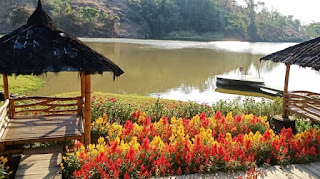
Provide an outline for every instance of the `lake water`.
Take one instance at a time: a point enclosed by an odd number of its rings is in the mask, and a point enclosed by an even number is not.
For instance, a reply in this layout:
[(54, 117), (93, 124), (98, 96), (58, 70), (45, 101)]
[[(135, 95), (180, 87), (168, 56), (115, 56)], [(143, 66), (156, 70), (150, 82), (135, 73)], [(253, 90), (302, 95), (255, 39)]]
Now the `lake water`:
[[(237, 91), (228, 91), (217, 88), (216, 83), (215, 76), (224, 74), (229, 75), (240, 75), (239, 67), (244, 67), (246, 74), (263, 76), (267, 86), (279, 89), (283, 89), (285, 73), (285, 67), (283, 64), (270, 62), (260, 62), (259, 59), (263, 56), (277, 51), (293, 45), (293, 43), (260, 43), (238, 42), (201, 42), (179, 41), (153, 40), (115, 39), (89, 39), (82, 39), (86, 44), (100, 53), (110, 58), (126, 72), (114, 81), (112, 74), (107, 72), (102, 75), (96, 75), (92, 76), (92, 91), (107, 92), (113, 93), (142, 95), (187, 101), (193, 101), (210, 104), (221, 99), (240, 99), (244, 97)], [(46, 81), (46, 85), (37, 91), (30, 93), (30, 95), (52, 95), (60, 93), (69, 92), (80, 91), (80, 79), (78, 73), (70, 72), (64, 72), (57, 74), (49, 73), (41, 77)], [(319, 92), (320, 73), (310, 69), (303, 68), (293, 65), (290, 72), (289, 90), (306, 90)], [(246, 95), (255, 95), (249, 93)]]

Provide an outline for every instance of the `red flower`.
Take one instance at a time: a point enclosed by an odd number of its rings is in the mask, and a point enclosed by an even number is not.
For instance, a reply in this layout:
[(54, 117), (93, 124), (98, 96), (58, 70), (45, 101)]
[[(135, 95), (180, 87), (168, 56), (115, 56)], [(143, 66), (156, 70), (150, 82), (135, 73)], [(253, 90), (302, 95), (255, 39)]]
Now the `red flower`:
[(143, 140), (142, 146), (141, 144), (142, 149), (147, 150), (148, 150), (152, 147), (150, 145), (150, 141), (146, 136)]
[(269, 164), (270, 162), (270, 158), (267, 158), (266, 163)]
[(124, 179), (129, 179), (130, 177), (127, 172), (124, 174)]
[(136, 155), (134, 150), (131, 146), (130, 149), (125, 156), (126, 159), (130, 159), (128, 160), (132, 162), (135, 160), (136, 156)]
[(216, 113), (214, 118), (217, 119), (221, 119), (222, 117), (222, 115), (219, 109)]

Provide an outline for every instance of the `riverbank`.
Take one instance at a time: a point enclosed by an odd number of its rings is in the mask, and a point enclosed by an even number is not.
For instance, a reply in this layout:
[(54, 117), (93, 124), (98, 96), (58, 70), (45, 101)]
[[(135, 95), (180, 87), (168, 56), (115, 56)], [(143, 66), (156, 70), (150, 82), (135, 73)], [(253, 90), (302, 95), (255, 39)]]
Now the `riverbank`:
[[(31, 75), (20, 75), (18, 76), (10, 76), (8, 77), (9, 85), (9, 92), (12, 93), (19, 95), (19, 94), (23, 94), (28, 93), (28, 92), (37, 90), (45, 85), (46, 83), (44, 80), (39, 77)], [(3, 91), (3, 84), (1, 83), (0, 87), (0, 91)], [(0, 77), (0, 81), (3, 81), (2, 74)]]

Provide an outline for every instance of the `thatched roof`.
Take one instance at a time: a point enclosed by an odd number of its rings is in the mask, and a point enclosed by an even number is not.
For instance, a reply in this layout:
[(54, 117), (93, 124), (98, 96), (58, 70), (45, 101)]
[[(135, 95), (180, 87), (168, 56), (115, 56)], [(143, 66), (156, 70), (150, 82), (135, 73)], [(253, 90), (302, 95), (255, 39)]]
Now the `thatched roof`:
[(114, 76), (119, 76), (124, 73), (121, 68), (120, 68), (109, 59), (103, 56), (90, 48), (74, 37), (64, 32), (56, 26), (46, 12), (43, 10), (41, 0), (38, 1), (38, 6), (34, 13), (31, 15), (26, 24), (0, 39), (0, 74), (17, 74), (33, 74), (37, 75), (48, 72), (73, 71), (85, 72), (87, 74), (102, 73), (105, 71), (110, 71), (114, 73)]
[(281, 62), (287, 64), (295, 64), (304, 67), (311, 67), (311, 68), (319, 71), (320, 69), (320, 37), (299, 44), (274, 53), (266, 56), (260, 59), (261, 60), (270, 60), (274, 62)]

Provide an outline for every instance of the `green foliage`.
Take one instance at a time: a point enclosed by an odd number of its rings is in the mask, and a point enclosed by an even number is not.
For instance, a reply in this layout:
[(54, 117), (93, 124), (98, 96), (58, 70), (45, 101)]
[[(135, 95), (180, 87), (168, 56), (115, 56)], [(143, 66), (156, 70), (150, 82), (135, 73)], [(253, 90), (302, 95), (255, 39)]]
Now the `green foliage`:
[(86, 36), (89, 34), (99, 34), (98, 31), (102, 32), (110, 37), (116, 36), (116, 29), (119, 25), (119, 17), (110, 15), (103, 11), (96, 8), (90, 7), (89, 6), (83, 7), (72, 7), (70, 0), (49, 0), (45, 3), (51, 8), (50, 12), (52, 17), (59, 27), (68, 32), (73, 32), (71, 33), (80, 36)]
[(312, 121), (296, 120), (295, 123), (296, 121), (296, 125), (297, 133), (299, 133), (303, 132), (308, 131), (312, 128), (314, 129), (318, 129), (320, 128), (320, 124)]
[(9, 19), (8, 17), (8, 22), (15, 26), (20, 26), (24, 24), (26, 24), (27, 20), (31, 14), (31, 10), (25, 7), (17, 7), (19, 8), (15, 8), (10, 14)]
[[(147, 38), (175, 39), (190, 40), (213, 40), (225, 38), (234, 38), (243, 40), (258, 41), (299, 41), (306, 40), (308, 37), (301, 29), (300, 21), (295, 19), (291, 16), (284, 16), (275, 11), (267, 11), (263, 3), (255, 0), (246, 0), (246, 6), (240, 6), (235, 1), (225, 0), (128, 0), (128, 4), (132, 11), (126, 16), (134, 22), (140, 24), (140, 32)], [(216, 34), (211, 37), (203, 37), (209, 34)], [(258, 7), (263, 10), (257, 12)]]
[[(28, 75), (20, 75), (16, 77), (14, 76), (10, 76), (8, 77), (9, 85), (9, 92), (12, 93), (24, 94), (26, 92), (36, 90), (45, 85), (45, 82), (39, 77)], [(0, 90), (3, 90), (3, 84), (0, 84)], [(0, 80), (2, 81), (2, 76), (1, 74)]]
[(320, 36), (320, 22), (315, 22), (317, 23), (312, 23), (309, 25), (305, 27), (305, 30), (306, 32), (311, 38), (315, 38)]
[(178, 118), (185, 118), (189, 119), (194, 116), (199, 114), (204, 113), (208, 116), (213, 116), (219, 109), (224, 116), (231, 111), (234, 115), (241, 114), (253, 114), (259, 116), (266, 116), (270, 119), (273, 115), (281, 113), (281, 106), (282, 102), (280, 98), (276, 98), (275, 100), (271, 101), (267, 101), (263, 100), (258, 102), (250, 98), (248, 98), (243, 101), (220, 101), (216, 103), (211, 106), (192, 102), (186, 102), (167, 100), (156, 99), (152, 100), (146, 100), (135, 102), (120, 97), (120, 100), (113, 97), (100, 97), (94, 96), (92, 103), (92, 119), (95, 120), (102, 116), (105, 113), (111, 121), (116, 122), (123, 124), (126, 120), (130, 120), (134, 111), (140, 110), (146, 112), (146, 115), (151, 117), (151, 121), (156, 121), (165, 116), (168, 118), (170, 118), (174, 116)]

